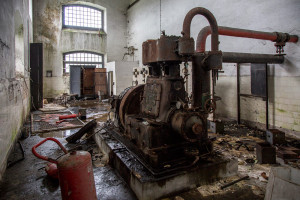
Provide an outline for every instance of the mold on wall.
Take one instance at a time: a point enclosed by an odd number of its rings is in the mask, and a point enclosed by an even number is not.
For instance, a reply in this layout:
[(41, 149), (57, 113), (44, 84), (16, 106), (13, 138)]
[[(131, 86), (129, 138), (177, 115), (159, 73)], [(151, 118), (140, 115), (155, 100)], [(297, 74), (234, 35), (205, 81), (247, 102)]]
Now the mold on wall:
[(29, 43), (32, 42), (32, 22), (29, 16), (29, 8), (30, 0), (14, 1), (4, 0), (1, 1), (0, 14), (0, 128), (0, 180), (6, 168), (7, 157), (17, 139), (20, 129), (24, 122), (30, 111), (30, 101), (29, 58)]
[[(125, 15), (128, 4), (128, 0), (121, 1), (115, 0), (110, 1), (100, 0), (71, 1), (69, 0), (44, 0), (46, 1), (33, 0), (34, 38), (34, 42), (43, 43), (44, 47), (44, 76), (46, 75), (46, 70), (52, 70), (52, 77), (44, 77), (44, 96), (46, 98), (52, 98), (63, 93), (69, 93), (69, 76), (63, 74), (63, 53), (74, 51), (91, 51), (97, 53), (103, 54), (105, 62), (122, 60), (123, 55), (127, 49), (123, 49), (126, 45), (126, 15)], [(104, 32), (79, 30), (75, 29), (62, 29), (62, 5), (66, 4), (80, 4), (92, 6), (104, 10)]]
[[(128, 46), (133, 46), (138, 49), (135, 53), (135, 58), (142, 66), (142, 43), (149, 39), (156, 39), (160, 37), (160, 31), (164, 29), (167, 35), (175, 35), (180, 36), (183, 21), (186, 14), (189, 10), (195, 7), (204, 7), (211, 11), (217, 20), (219, 26), (225, 26), (237, 28), (271, 32), (278, 31), (300, 36), (300, 25), (299, 21), (300, 13), (300, 1), (296, 0), (290, 0), (282, 1), (278, 0), (270, 1), (264, 1), (256, 0), (250, 1), (228, 0), (230, 1), (192, 0), (183, 1), (177, 0), (165, 0), (161, 1), (161, 8), (159, 0), (141, 0), (129, 9), (127, 15), (128, 27), (127, 31), (128, 39)], [(299, 116), (300, 112), (300, 98), (298, 90), (300, 82), (300, 42), (296, 43), (288, 43), (285, 47), (285, 62), (282, 64), (270, 65), (269, 70), (270, 119), (269, 123), (272, 126), (284, 128), (300, 136)], [(236, 77), (236, 64), (227, 64), (223, 63), (223, 69), (225, 73), (220, 75), (216, 88), (216, 95), (223, 99), (217, 103), (217, 114), (220, 116), (236, 119), (237, 114)], [(220, 43), (219, 47), (221, 51), (232, 52), (275, 54), (274, 42), (242, 38), (237, 38), (225, 36), (219, 36)], [(260, 123), (265, 123), (265, 103), (259, 100), (241, 98), (242, 109), (241, 115), (242, 119)], [(200, 30), (209, 24), (203, 16), (195, 16), (191, 24), (191, 36), (196, 39)], [(245, 63), (242, 67), (242, 91), (249, 94), (250, 82), (250, 65)], [(210, 50), (210, 37), (208, 37), (206, 44), (207, 50)]]

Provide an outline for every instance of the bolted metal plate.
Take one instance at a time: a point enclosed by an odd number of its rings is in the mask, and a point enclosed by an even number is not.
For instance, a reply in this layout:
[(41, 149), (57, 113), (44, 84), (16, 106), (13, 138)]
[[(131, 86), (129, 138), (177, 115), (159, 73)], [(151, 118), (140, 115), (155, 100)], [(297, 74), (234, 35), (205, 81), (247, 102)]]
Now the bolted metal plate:
[(144, 91), (144, 95), (142, 103), (142, 112), (147, 115), (150, 115), (156, 117), (159, 115), (160, 100), (161, 92), (161, 85), (159, 84), (146, 84), (145, 87)]

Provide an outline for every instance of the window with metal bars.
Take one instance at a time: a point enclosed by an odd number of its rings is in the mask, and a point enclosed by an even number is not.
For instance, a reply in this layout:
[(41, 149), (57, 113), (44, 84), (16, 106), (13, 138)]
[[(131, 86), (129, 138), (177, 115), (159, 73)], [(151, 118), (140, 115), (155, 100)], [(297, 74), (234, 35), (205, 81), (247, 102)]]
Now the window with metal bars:
[(95, 52), (81, 51), (75, 51), (77, 52), (72, 52), (64, 53), (63, 56), (63, 70), (64, 74), (69, 74), (70, 70), (70, 66), (75, 65), (89, 66), (90, 65), (96, 66), (96, 68), (103, 68), (103, 54), (93, 53)]
[(73, 4), (69, 4), (71, 5), (63, 5), (62, 9), (63, 21), (63, 28), (83, 29), (84, 30), (95, 30), (95, 31), (99, 30), (103, 30), (104, 25), (103, 22), (103, 10), (89, 6), (85, 5)]

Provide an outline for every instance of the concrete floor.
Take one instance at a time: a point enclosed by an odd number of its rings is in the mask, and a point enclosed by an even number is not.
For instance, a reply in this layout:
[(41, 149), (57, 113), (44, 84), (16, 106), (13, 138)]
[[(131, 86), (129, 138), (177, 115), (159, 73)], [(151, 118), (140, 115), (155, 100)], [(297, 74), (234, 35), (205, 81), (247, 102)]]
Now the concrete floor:
[[(5, 200), (10, 199), (14, 200), (25, 199), (48, 199), (50, 200), (61, 199), (59, 182), (48, 177), (43, 167), (46, 165), (46, 161), (41, 160), (34, 156), (31, 151), (32, 147), (44, 138), (37, 136), (33, 136), (21, 141), (25, 151), (25, 159), (6, 170), (4, 177), (0, 185), (0, 199)], [(109, 200), (115, 199), (126, 200), (136, 200), (135, 196), (124, 182), (116, 174), (112, 168), (108, 166), (94, 168), (94, 173), (96, 188), (98, 199)], [(54, 146), (52, 142), (47, 141), (39, 149), (41, 154), (55, 158), (62, 154), (58, 147)], [(64, 145), (66, 145), (66, 141), (61, 138), (56, 138)]]
[[(39, 136), (33, 136), (21, 141), (25, 151), (25, 160), (19, 162), (6, 170), (4, 177), (0, 185), (0, 200), (5, 200), (9, 199), (13, 200), (26, 199), (47, 199), (55, 200), (61, 199), (59, 184), (58, 182), (48, 177), (45, 172), (43, 167), (45, 166), (46, 162), (35, 157), (31, 152), (31, 148), (40, 141), (44, 139)], [(209, 186), (205, 186), (174, 196), (164, 199), (167, 200), (209, 200), (213, 199), (217, 200), (226, 199), (263, 199), (263, 197), (253, 193), (253, 189), (244, 183), (238, 184), (220, 193), (219, 186), (232, 180), (228, 179), (225, 179)], [(96, 188), (98, 199), (107, 200), (136, 200), (135, 194), (131, 190), (112, 168), (107, 165), (103, 167), (94, 168), (94, 173)], [(54, 146), (51, 141), (46, 143), (38, 149), (41, 154), (55, 158), (62, 154), (58, 147)], [(62, 138), (57, 138), (62, 144), (68, 148), (73, 148)], [(211, 190), (209, 195), (203, 195), (203, 191), (207, 190)], [(19, 151), (18, 145), (14, 150)], [(239, 177), (236, 176), (231, 179), (236, 179)], [(16, 154), (20, 155), (20, 151)]]
[[(21, 140), (21, 142), (25, 151), (25, 159), (19, 162), (7, 169), (0, 184), (0, 200), (15, 199), (48, 199), (50, 200), (61, 199), (59, 182), (48, 177), (44, 169), (47, 162), (36, 157), (32, 154), (31, 149), (33, 146), (46, 137), (53, 137), (57, 139), (68, 149), (72, 149), (75, 145), (67, 144), (65, 138), (79, 129), (72, 129), (70, 130), (66, 130), (41, 133), (35, 136), (28, 137), (27, 139)], [(107, 165), (99, 165), (99, 160), (94, 160), (93, 158), (94, 173), (97, 195), (98, 199), (107, 200), (117, 199), (124, 200), (136, 200), (135, 194), (130, 189), (111, 167)], [(68, 109), (77, 114), (79, 108), (87, 108), (87, 121), (95, 119), (99, 122), (107, 119), (107, 109), (108, 105), (100, 105), (98, 101), (84, 101), (73, 103)], [(63, 154), (62, 152), (56, 144), (50, 141), (48, 141), (38, 148), (38, 152), (49, 157), (56, 158)], [(22, 155), (18, 144), (16, 144), (14, 150), (11, 154), (9, 160), (16, 160)], [(89, 144), (83, 145), (83, 149), (88, 148), (97, 148), (94, 142), (90, 142)], [(30, 122), (27, 122), (26, 126), (30, 126)], [(52, 109), (56, 107), (52, 105)]]
[[(245, 127), (234, 127), (228, 126), (225, 131), (227, 135), (211, 135), (211, 137), (218, 136), (215, 142), (215, 150), (239, 159), (239, 172), (238, 176), (231, 177), (217, 181), (209, 185), (205, 185), (189, 191), (166, 198), (164, 200), (196, 200), (250, 199), (264, 199), (265, 188), (267, 181), (260, 176), (260, 172), (268, 172), (271, 166), (269, 165), (249, 164), (245, 164), (246, 158), (255, 158), (255, 153), (247, 151), (243, 148), (238, 151), (231, 148), (227, 148), (228, 144), (236, 145), (236, 141), (243, 137), (248, 137), (249, 134), (262, 134), (259, 132), (250, 130)], [(44, 167), (46, 162), (35, 157), (31, 152), (31, 148), (46, 137), (56, 137), (68, 149), (75, 146), (67, 144), (64, 138), (71, 134), (73, 130), (66, 130), (44, 133), (29, 137), (21, 141), (25, 151), (25, 159), (7, 169), (0, 184), (0, 200), (13, 199), (61, 199), (60, 190), (58, 181), (53, 180), (47, 176)], [(95, 181), (98, 199), (108, 200), (112, 200), (116, 199), (121, 200), (133, 200), (137, 199), (135, 195), (122, 179), (117, 174), (111, 167), (93, 159)], [(88, 120), (95, 119), (100, 123), (106, 120), (107, 116), (107, 105), (101, 105), (97, 102), (83, 102), (70, 105), (70, 110), (76, 112), (80, 106), (87, 108), (87, 112)], [(45, 143), (39, 148), (39, 152), (50, 157), (55, 158), (62, 154), (60, 149), (50, 141)], [(223, 190), (220, 190), (220, 186), (246, 175), (250, 175), (250, 180), (242, 181), (234, 185)], [(18, 144), (8, 160), (16, 159), (16, 155), (21, 156)], [(84, 148), (97, 148), (93, 142), (84, 145)], [(227, 143), (222, 142), (223, 140)]]

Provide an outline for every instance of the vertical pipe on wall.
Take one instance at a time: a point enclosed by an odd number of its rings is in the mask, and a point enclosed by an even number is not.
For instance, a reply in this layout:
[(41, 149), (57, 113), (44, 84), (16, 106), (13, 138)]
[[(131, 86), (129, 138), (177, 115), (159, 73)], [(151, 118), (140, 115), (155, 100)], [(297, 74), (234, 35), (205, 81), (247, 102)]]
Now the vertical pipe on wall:
[(192, 105), (194, 108), (198, 107), (202, 107), (203, 103), (204, 103), (202, 98), (205, 93), (209, 94), (210, 92), (210, 71), (205, 70), (203, 65), (202, 60), (204, 59), (204, 55), (202, 54), (195, 54), (192, 59), (193, 59), (192, 72)]
[(269, 101), (268, 86), (268, 64), (265, 64), (266, 78), (266, 130), (270, 129), (269, 128), (269, 107), (268, 109), (269, 103), (268, 103)]
[(237, 123), (239, 124), (241, 123), (240, 118), (240, 65), (241, 64), (237, 63)]

